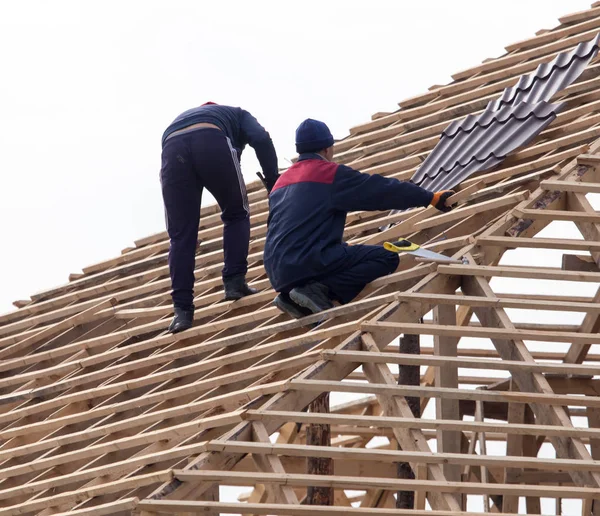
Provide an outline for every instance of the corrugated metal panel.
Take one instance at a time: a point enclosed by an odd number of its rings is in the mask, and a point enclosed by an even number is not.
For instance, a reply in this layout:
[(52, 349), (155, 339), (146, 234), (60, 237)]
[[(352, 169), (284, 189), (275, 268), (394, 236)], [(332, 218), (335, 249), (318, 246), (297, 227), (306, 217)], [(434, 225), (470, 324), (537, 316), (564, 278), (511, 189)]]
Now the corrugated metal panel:
[(497, 110), (507, 104), (516, 104), (520, 102), (530, 102), (548, 101), (559, 91), (567, 87), (577, 79), (590, 62), (597, 54), (600, 47), (600, 32), (594, 39), (577, 45), (571, 52), (561, 53), (551, 62), (540, 64), (533, 74), (522, 76), (516, 85), (510, 88), (506, 88), (500, 98), (490, 103), (486, 109)]
[[(555, 94), (575, 81), (600, 50), (600, 32), (594, 39), (579, 44), (571, 51), (558, 54), (553, 61), (539, 65), (534, 73), (521, 77), (515, 86), (505, 89), (499, 98), (489, 103), (481, 114), (468, 116), (459, 121), (452, 122), (443, 132), (439, 142), (410, 180), (425, 188), (435, 191), (452, 188), (475, 173), (488, 170), (502, 162), (509, 153), (530, 142), (554, 120), (564, 104), (552, 104), (548, 102)], [(392, 214), (400, 211), (395, 209)], [(385, 230), (388, 226), (379, 229)]]
[(528, 143), (555, 119), (557, 113), (565, 104), (552, 104), (545, 102), (530, 104), (523, 102), (515, 106), (508, 105), (495, 112), (487, 111), (478, 116), (469, 116), (462, 120), (452, 124), (443, 132), (440, 142), (412, 178), (413, 182), (431, 190), (437, 190), (451, 188), (476, 172), (484, 171), (500, 163), (510, 152)]
[(553, 95), (576, 80), (588, 64), (597, 54), (600, 47), (600, 33), (593, 40), (581, 43), (569, 52), (560, 53), (552, 62), (540, 65), (534, 73), (521, 78), (515, 86), (505, 89), (501, 97), (489, 103), (484, 112), (476, 116), (469, 115), (465, 119), (451, 123), (442, 134), (440, 141), (414, 175), (411, 181), (429, 189), (447, 189), (455, 186), (476, 172), (486, 170), (500, 163), (508, 153), (528, 143), (554, 119), (562, 104), (555, 105), (547, 103)]

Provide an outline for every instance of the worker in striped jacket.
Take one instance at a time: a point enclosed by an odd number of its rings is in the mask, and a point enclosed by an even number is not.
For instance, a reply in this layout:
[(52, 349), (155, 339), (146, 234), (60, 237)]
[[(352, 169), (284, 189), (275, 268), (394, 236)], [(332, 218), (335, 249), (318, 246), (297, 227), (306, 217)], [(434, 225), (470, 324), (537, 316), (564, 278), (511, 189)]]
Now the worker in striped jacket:
[(202, 191), (204, 187), (214, 196), (222, 211), (224, 264), (222, 274), (225, 300), (235, 300), (257, 292), (248, 286), (246, 279), (250, 232), (249, 208), (245, 185), (239, 163), (240, 156), (247, 143), (253, 147), (263, 170), (267, 189), (272, 188), (278, 177), (277, 155), (269, 134), (247, 110), (209, 102), (180, 114), (164, 132), (162, 140), (162, 163), (160, 175), (166, 218), (167, 231), (170, 238), (169, 262), (174, 310), (174, 317), (169, 327), (170, 333), (180, 332), (192, 326), (194, 311), (193, 297), (195, 257), (197, 245)]

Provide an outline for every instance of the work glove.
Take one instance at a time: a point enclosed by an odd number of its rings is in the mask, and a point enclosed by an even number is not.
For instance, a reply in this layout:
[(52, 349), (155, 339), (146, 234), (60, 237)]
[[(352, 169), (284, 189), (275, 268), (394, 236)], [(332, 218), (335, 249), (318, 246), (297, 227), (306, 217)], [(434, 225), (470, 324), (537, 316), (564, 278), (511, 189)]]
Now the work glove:
[(451, 190), (445, 190), (439, 191), (434, 193), (432, 200), (430, 205), (435, 207), (438, 210), (444, 212), (448, 212), (452, 210), (456, 205), (448, 206), (446, 202), (448, 198), (455, 194), (455, 192)]

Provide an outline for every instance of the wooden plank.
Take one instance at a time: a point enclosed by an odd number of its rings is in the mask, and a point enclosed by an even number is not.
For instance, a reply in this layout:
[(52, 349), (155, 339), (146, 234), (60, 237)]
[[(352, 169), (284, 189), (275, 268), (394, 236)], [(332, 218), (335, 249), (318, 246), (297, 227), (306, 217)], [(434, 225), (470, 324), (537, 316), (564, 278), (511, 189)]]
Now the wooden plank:
[[(425, 210), (417, 215), (414, 224), (409, 218), (406, 225), (395, 226), (377, 235), (375, 240), (367, 240), (368, 244), (376, 241), (380, 242), (404, 236), (411, 231), (418, 231), (455, 221), (478, 213), (516, 204), (528, 198), (530, 192), (521, 192), (507, 195), (499, 198), (481, 202), (471, 206), (459, 208), (448, 213), (436, 215), (425, 219)], [(412, 222), (408, 226), (408, 221)]]
[(506, 66), (510, 66), (522, 62), (526, 60), (538, 58), (545, 55), (548, 62), (555, 56), (553, 54), (564, 50), (579, 43), (593, 39), (597, 32), (593, 29), (580, 33), (566, 37), (558, 41), (546, 44), (539, 47), (514, 54), (504, 56), (468, 69), (452, 75), (452, 78), (456, 81), (466, 79), (476, 74), (483, 74), (492, 72)]
[(572, 271), (564, 271), (547, 267), (523, 267), (501, 266), (449, 265), (438, 265), (437, 271), (442, 274), (469, 276), (494, 277), (493, 276), (534, 279), (547, 279), (565, 281), (600, 282), (600, 273), (588, 273)]
[(600, 396), (588, 396), (584, 397), (572, 395), (565, 395), (524, 392), (485, 391), (474, 389), (458, 389), (430, 387), (392, 386), (381, 383), (372, 383), (366, 384), (354, 382), (318, 381), (289, 380), (289, 389), (293, 390), (317, 392), (338, 392), (368, 394), (375, 394), (381, 396), (412, 396), (431, 397), (436, 396), (448, 399), (461, 399), (475, 401), (532, 403), (554, 407), (567, 406), (600, 407)]
[(399, 488), (406, 487), (416, 490), (424, 490), (445, 493), (484, 494), (507, 494), (549, 496), (553, 497), (560, 496), (567, 498), (581, 498), (592, 499), (598, 496), (598, 489), (590, 487), (579, 487), (499, 484), (484, 484), (472, 482), (443, 482), (432, 480), (421, 480), (393, 479), (373, 477), (355, 477), (320, 475), (294, 474), (281, 475), (277, 474), (237, 472), (203, 471), (173, 470), (174, 477), (183, 482), (216, 482), (227, 485), (251, 485), (255, 482), (304, 487), (312, 482), (316, 485), (347, 489), (361, 489), (375, 487), (388, 490), (395, 490)]
[(67, 463), (84, 458), (97, 457), (104, 454), (125, 449), (138, 447), (142, 445), (171, 439), (177, 436), (181, 437), (194, 435), (205, 429), (231, 425), (241, 420), (240, 411), (231, 413), (208, 417), (183, 423), (166, 428), (147, 432), (132, 436), (99, 443), (83, 448), (48, 456), (30, 463), (22, 463), (0, 469), (0, 478), (8, 478), (30, 472), (41, 471), (54, 466)]
[(600, 223), (600, 214), (596, 213), (577, 212), (561, 210), (547, 210), (525, 209), (515, 209), (513, 212), (514, 215), (524, 219), (540, 220), (561, 221), (581, 222)]
[[(206, 450), (207, 446), (206, 441), (195, 444), (188, 444), (161, 451), (153, 451), (120, 461), (112, 462), (102, 466), (92, 467), (66, 474), (59, 474), (40, 480), (30, 481), (25, 484), (21, 483), (9, 488), (0, 489), (0, 500), (9, 500), (26, 495), (37, 494), (48, 490), (57, 492), (61, 487), (73, 485), (100, 478), (107, 478), (112, 475), (128, 475), (140, 468), (164, 461), (177, 461)], [(2, 505), (7, 505), (11, 502), (6, 502)]]
[[(444, 453), (461, 453), (461, 432), (451, 432), (440, 429), (437, 433), (437, 451)], [(435, 372), (435, 386), (445, 388), (458, 388), (458, 368), (451, 363), (446, 361), (444, 367), (436, 367)], [(435, 335), (434, 340), (434, 353), (442, 360), (448, 358), (456, 358), (458, 339), (454, 337)], [(451, 420), (461, 420), (458, 400), (451, 400), (436, 398), (436, 419)], [(434, 308), (433, 316), (435, 325), (456, 325), (456, 311), (453, 306), (439, 305)], [(461, 481), (461, 476), (460, 466), (452, 461), (444, 466), (445, 477), (450, 481)], [(457, 497), (457, 503), (462, 504), (459, 496)]]
[[(330, 425), (324, 424), (309, 424), (306, 429), (306, 446), (331, 446), (331, 440)], [(306, 500), (307, 505), (321, 505), (323, 506), (334, 505), (334, 492), (332, 488), (308, 485), (307, 489)], [(334, 475), (334, 470), (333, 460), (327, 458), (312, 456), (307, 458), (307, 473), (319, 475)], [(309, 413), (329, 413), (329, 393), (323, 393), (314, 400), (308, 407)]]
[(437, 294), (406, 293), (401, 292), (397, 294), (397, 299), (405, 301), (437, 302), (437, 304), (450, 305), (457, 305), (470, 307), (479, 306), (513, 308), (539, 310), (562, 311), (591, 312), (596, 312), (600, 311), (600, 306), (596, 303), (591, 302), (593, 298), (587, 298), (590, 302), (580, 301), (568, 296), (550, 296), (550, 297), (520, 294), (508, 295), (498, 295), (495, 297), (486, 298), (475, 296)]
[[(521, 392), (535, 392), (544, 396), (552, 396), (552, 390), (546, 379), (538, 373), (523, 373), (514, 371), (512, 375)], [(572, 422), (562, 406), (548, 405), (533, 402), (532, 408), (541, 424), (551, 423), (568, 427), (573, 427)], [(592, 458), (582, 442), (578, 439), (554, 437), (552, 441), (558, 457), (588, 460)], [(522, 340), (500, 338), (491, 340), (496, 348), (503, 358), (508, 359), (516, 358), (525, 362), (532, 362), (533, 360)], [(499, 327), (508, 330), (512, 329), (512, 324), (502, 309), (483, 309), (476, 309), (477, 318), (484, 324)], [(468, 278), (463, 284), (463, 290), (466, 294), (477, 295), (494, 295), (486, 280), (479, 278)], [(600, 486), (600, 475), (595, 473), (579, 472), (571, 472), (571, 476), (574, 482), (580, 485), (593, 485), (597, 490)]]
[[(290, 506), (282, 504), (275, 504), (215, 503), (211, 504), (207, 502), (151, 500), (147, 499), (139, 502), (138, 508), (153, 512), (166, 511), (177, 514), (203, 514), (208, 510), (217, 510), (223, 513), (240, 514), (247, 514), (299, 516), (343, 516), (348, 515), (367, 516), (456, 516), (456, 512), (435, 510), (423, 511), (392, 509), (370, 508), (338, 507), (299, 506)], [(486, 513), (470, 512), (463, 512), (462, 516), (484, 516)], [(497, 513), (496, 516), (509, 516), (503, 513)]]
[[(337, 446), (312, 446), (301, 444), (240, 443), (217, 440), (206, 443), (206, 449), (210, 450), (263, 455), (270, 455), (307, 458), (312, 456), (316, 456), (338, 460), (355, 460), (360, 463), (369, 461), (391, 463), (402, 461), (424, 464), (444, 464), (451, 463), (461, 466), (485, 466), (490, 468), (505, 467), (517, 467), (548, 471), (558, 471), (581, 470), (600, 471), (600, 465), (597, 460), (579, 461), (551, 458), (526, 457), (513, 455), (502, 456), (484, 455), (472, 455), (461, 453), (407, 451), (390, 449), (364, 448), (349, 448)], [(484, 422), (481, 427), (486, 427)]]
[(162, 482), (169, 481), (173, 475), (171, 471), (161, 471), (137, 476), (103, 484), (99, 484), (89, 487), (85, 487), (72, 492), (62, 493), (40, 498), (13, 506), (3, 508), (1, 512), (2, 516), (10, 516), (46, 510), (51, 507), (66, 503), (70, 504), (77, 503), (98, 496), (109, 493), (116, 493), (133, 489), (143, 486), (147, 486)]
[[(0, 359), (4, 359), (16, 353), (21, 352), (42, 341), (54, 337), (60, 333), (96, 319), (109, 318), (114, 311), (113, 307), (117, 305), (117, 300), (114, 298), (109, 298), (98, 303), (72, 316), (52, 325), (47, 326), (24, 338), (19, 335), (9, 337), (1, 339)], [(98, 312), (108, 309), (100, 318)]]
[[(412, 366), (399, 366), (398, 385), (420, 385), (420, 368)], [(420, 351), (420, 341), (418, 335), (410, 334), (405, 334), (400, 338), (399, 351), (403, 354), (418, 355)], [(396, 494), (396, 508), (403, 509), (411, 509), (415, 508), (414, 491), (400, 490)], [(397, 464), (397, 479), (414, 479), (415, 475), (409, 463), (404, 461)], [(420, 418), (421, 414), (420, 405), (420, 399), (413, 397), (407, 397), (406, 401), (411, 411), (414, 418)]]
[[(596, 18), (600, 13), (600, 9), (592, 9), (584, 11), (586, 18), (583, 19), (593, 18), (588, 21), (583, 21), (583, 23), (579, 23), (565, 27), (561, 27), (534, 37), (505, 46), (506, 51), (510, 52), (522, 50), (534, 47), (538, 45), (548, 43), (576, 33), (595, 28), (600, 26), (600, 18)], [(579, 19), (575, 17), (564, 17), (560, 19), (563, 24), (569, 23), (563, 20)]]
[(513, 237), (499, 236), (487, 236), (477, 238), (476, 242), (480, 245), (499, 246), (513, 249), (516, 248), (538, 248), (568, 250), (589, 251), (600, 251), (600, 241), (576, 240), (577, 239), (535, 238)]
[(448, 337), (455, 337), (502, 338), (503, 336), (527, 340), (553, 342), (574, 342), (582, 344), (590, 344), (597, 343), (599, 339), (598, 335), (594, 333), (560, 332), (536, 330), (508, 329), (500, 329), (485, 327), (438, 325), (432, 324), (421, 325), (410, 323), (363, 322), (360, 328), (366, 332), (371, 332), (395, 330), (400, 334), (404, 331), (419, 334), (434, 335)]
[(79, 515), (84, 516), (105, 516), (103, 515), (111, 516), (122, 511), (132, 511), (136, 508), (139, 500), (136, 496), (113, 502), (89, 507), (82, 509), (70, 510), (67, 512), (53, 513), (53, 516), (75, 516)]
[[(403, 393), (390, 391), (380, 393), (384, 395), (377, 397), (385, 415), (411, 417), (413, 414)], [(393, 432), (400, 447), (404, 450), (412, 450), (431, 451), (421, 432), (416, 430), (408, 431), (402, 428), (393, 428)], [(379, 382), (392, 389), (417, 389), (418, 387), (397, 386), (395, 381), (387, 367), (380, 364), (364, 364), (363, 370), (369, 382)], [(432, 507), (438, 506), (444, 509), (459, 510), (460, 507), (452, 496), (445, 494), (441, 495), (433, 491), (428, 493), (428, 498)], [(361, 339), (364, 348), (376, 354), (380, 351), (371, 334), (362, 334)], [(444, 482), (446, 481), (441, 467), (437, 465), (428, 465), (429, 474), (431, 478)], [(315, 380), (299, 380), (298, 381), (310, 384)], [(297, 385), (290, 386), (293, 390)], [(405, 480), (397, 480), (401, 482)]]
[[(503, 370), (511, 371), (515, 370), (544, 373), (565, 374), (600, 375), (600, 366), (585, 364), (576, 364), (572, 365), (552, 362), (543, 363), (537, 362), (527, 363), (511, 360), (503, 360), (479, 358), (468, 358), (444, 356), (430, 356), (422, 354), (415, 356), (410, 354), (381, 353), (376, 355), (367, 352), (355, 351), (322, 350), (321, 354), (322, 360), (345, 361), (357, 363), (371, 362), (388, 364), (393, 363), (412, 365), (436, 367), (456, 367), (489, 370)], [(559, 359), (562, 355), (557, 352), (553, 359)], [(457, 355), (461, 352), (457, 348)]]
[[(147, 413), (142, 416), (136, 415), (131, 418), (80, 432), (74, 432), (65, 438), (54, 436), (47, 441), (41, 441), (35, 444), (29, 444), (31, 452), (47, 449), (65, 444), (70, 440), (77, 442), (84, 439), (87, 431), (92, 439), (100, 437), (100, 431), (109, 434), (113, 432), (130, 428), (134, 428), (139, 424), (144, 425), (151, 424), (170, 417), (177, 417), (186, 413), (192, 415), (207, 410), (216, 408), (224, 404), (235, 405), (242, 405), (253, 400), (254, 398), (279, 392), (285, 388), (285, 382), (275, 382), (268, 384), (258, 385), (197, 401), (181, 407), (174, 407)], [(94, 408), (94, 416), (100, 418), (113, 415), (118, 415), (136, 408), (142, 408), (178, 398), (182, 398), (196, 392), (196, 388), (194, 384), (174, 387), (168, 390), (149, 393), (141, 398), (134, 398), (122, 402), (108, 403)], [(6, 440), (30, 433), (34, 434), (53, 431), (61, 427), (83, 423), (91, 418), (88, 412), (63, 415), (59, 414), (52, 419), (30, 422), (24, 414), (24, 420), (19, 424), (0, 430), (0, 439)], [(20, 447), (12, 447), (10, 452), (18, 456), (21, 450), (26, 454), (26, 448)]]
[(600, 9), (596, 9), (596, 1), (592, 5), (593, 8), (581, 11), (564, 16), (559, 18), (560, 23), (563, 24), (576, 23), (589, 18), (596, 17)]
[[(573, 342), (565, 357), (565, 362), (583, 362), (591, 346), (586, 344), (580, 344)], [(570, 208), (577, 209), (587, 212), (594, 212), (593, 208), (587, 199), (584, 194), (576, 193), (568, 195), (567, 200)], [(586, 239), (593, 238), (600, 238), (600, 227), (598, 224), (578, 223), (577, 227), (582, 234)], [(582, 322), (580, 330), (590, 332), (598, 332), (600, 325), (600, 319), (596, 316), (592, 316), (587, 313)], [(596, 263), (600, 263), (600, 253), (596, 252), (592, 252), (591, 254)], [(594, 297), (593, 302), (600, 302), (600, 288)], [(597, 509), (600, 513), (600, 508)]]
[[(507, 434), (506, 445), (506, 454), (513, 456), (524, 456), (524, 437), (516, 434)], [(509, 404), (508, 411), (508, 424), (524, 424), (527, 406), (520, 404)], [(518, 513), (519, 507), (519, 497), (515, 496), (503, 496), (502, 510), (509, 513)], [(505, 483), (514, 483), (517, 477), (522, 470), (517, 468), (512, 468), (508, 467), (505, 469), (504, 480)], [(511, 390), (515, 390), (515, 385), (511, 380)]]
[(577, 158), (577, 163), (580, 165), (592, 167), (594, 168), (600, 165), (600, 156), (596, 154), (580, 154)]
[[(266, 456), (253, 456), (254, 460), (261, 471), (273, 474), (286, 474), (285, 470), (279, 458), (273, 455)], [(292, 504), (298, 504), (299, 502), (294, 490), (288, 486), (278, 486), (276, 499), (283, 503)], [(255, 441), (263, 444), (270, 443), (269, 435), (263, 423), (259, 421), (252, 423), (253, 436)]]
[(600, 193), (600, 184), (598, 183), (569, 181), (549, 180), (541, 181), (540, 187), (546, 190), (555, 191), (589, 193)]

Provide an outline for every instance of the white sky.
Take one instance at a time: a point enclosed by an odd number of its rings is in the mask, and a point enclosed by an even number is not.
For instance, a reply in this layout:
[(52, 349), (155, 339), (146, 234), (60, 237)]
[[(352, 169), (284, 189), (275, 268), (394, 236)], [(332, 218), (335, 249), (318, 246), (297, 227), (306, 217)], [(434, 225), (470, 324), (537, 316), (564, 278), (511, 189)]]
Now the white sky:
[[(251, 1), (64, 1), (0, 0), (0, 145), (3, 183), (0, 189), (0, 312), (11, 310), (11, 302), (66, 281), (70, 272), (79, 272), (83, 266), (115, 256), (137, 239), (165, 229), (158, 177), (161, 133), (178, 113), (209, 100), (242, 106), (252, 112), (273, 136), (282, 167), (294, 154), (294, 129), (306, 116), (324, 120), (338, 139), (346, 135), (350, 127), (369, 120), (374, 112), (395, 110), (398, 101), (426, 90), (430, 85), (450, 82), (450, 74), (502, 54), (504, 45), (532, 36), (538, 29), (556, 27), (558, 16), (589, 8), (591, 0), (506, 0), (501, 3), (477, 0), (382, 1)], [(243, 161), (245, 176), (252, 180), (258, 168), (252, 149), (247, 148)]]

